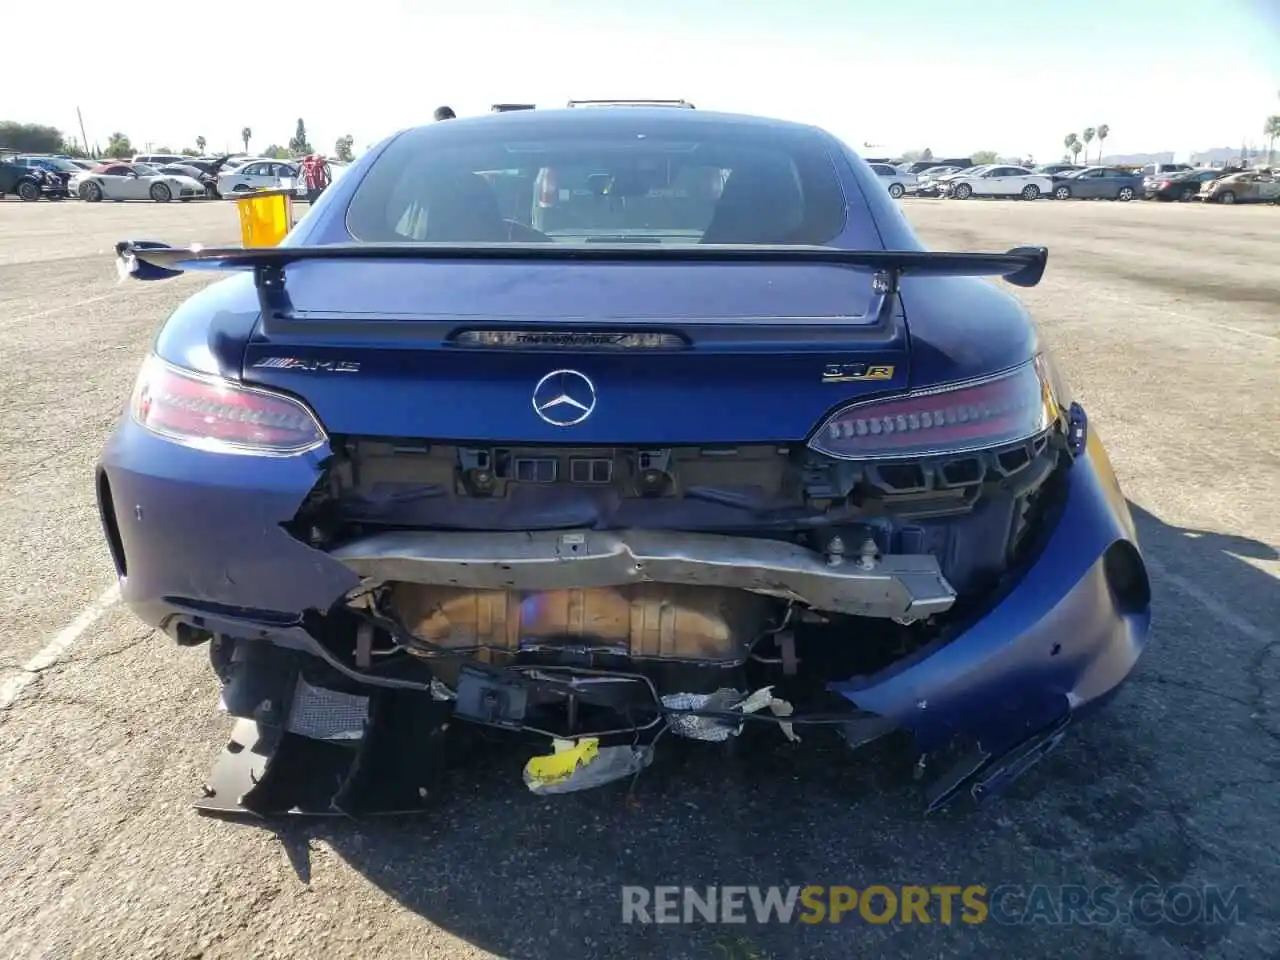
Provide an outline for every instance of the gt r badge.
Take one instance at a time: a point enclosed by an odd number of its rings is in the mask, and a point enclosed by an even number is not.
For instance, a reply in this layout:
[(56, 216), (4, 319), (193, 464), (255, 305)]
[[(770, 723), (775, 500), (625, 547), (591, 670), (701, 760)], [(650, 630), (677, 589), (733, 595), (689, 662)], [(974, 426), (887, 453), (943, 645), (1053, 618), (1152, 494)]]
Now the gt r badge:
[(552, 371), (539, 380), (534, 389), (532, 399), (533, 408), (539, 417), (548, 424), (563, 427), (573, 426), (586, 420), (593, 411), (596, 404), (596, 392), (592, 381), (582, 373), (572, 370), (563, 369)]
[(258, 360), (253, 364), (253, 368), (265, 368), (297, 370), (311, 372), (358, 372), (360, 368), (360, 363), (355, 361), (335, 361), (289, 357), (269, 357)]
[(895, 365), (877, 364), (870, 364), (863, 362), (854, 363), (829, 363), (825, 365), (822, 376), (822, 383), (837, 383), (867, 381), (884, 381), (893, 379), (895, 369)]

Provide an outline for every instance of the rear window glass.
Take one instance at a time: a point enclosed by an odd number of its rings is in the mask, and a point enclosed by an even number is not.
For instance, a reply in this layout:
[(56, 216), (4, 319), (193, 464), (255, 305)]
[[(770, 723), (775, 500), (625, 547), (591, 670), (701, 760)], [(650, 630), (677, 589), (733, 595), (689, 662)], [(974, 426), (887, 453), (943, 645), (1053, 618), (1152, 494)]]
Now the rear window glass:
[(842, 233), (846, 204), (832, 163), (821, 140), (763, 129), (743, 129), (725, 124), (665, 124), (656, 121), (646, 124), (512, 124), (508, 132), (487, 128), (419, 129), (401, 136), (379, 157), (354, 194), (347, 215), (347, 227), (355, 239), (367, 242), (467, 242), (824, 244)]

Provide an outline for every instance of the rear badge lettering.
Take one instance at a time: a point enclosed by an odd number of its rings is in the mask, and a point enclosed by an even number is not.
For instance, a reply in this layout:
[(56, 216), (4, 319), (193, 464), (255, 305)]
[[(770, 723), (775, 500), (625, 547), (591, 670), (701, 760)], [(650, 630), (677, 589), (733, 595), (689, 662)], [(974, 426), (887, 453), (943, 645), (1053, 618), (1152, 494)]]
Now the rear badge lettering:
[(895, 369), (895, 365), (877, 364), (870, 364), (863, 362), (854, 363), (829, 363), (824, 366), (822, 377), (822, 383), (837, 383), (867, 381), (884, 381), (893, 379)]
[(253, 368), (289, 369), (310, 372), (358, 372), (360, 368), (360, 362), (340, 360), (336, 361), (286, 357), (268, 357), (257, 361), (253, 364)]

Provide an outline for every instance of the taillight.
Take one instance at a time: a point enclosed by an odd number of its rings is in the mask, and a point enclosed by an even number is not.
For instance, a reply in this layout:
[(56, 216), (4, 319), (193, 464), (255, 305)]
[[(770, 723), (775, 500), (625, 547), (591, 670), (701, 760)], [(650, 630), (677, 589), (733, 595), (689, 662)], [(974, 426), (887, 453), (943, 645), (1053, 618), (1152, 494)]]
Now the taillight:
[(180, 443), (217, 452), (280, 456), (304, 453), (328, 442), (320, 423), (304, 404), (284, 395), (177, 368), (153, 355), (144, 362), (131, 398), (132, 417), (146, 429)]
[(1164, 180), (1159, 183), (1159, 188), (1162, 189), (1169, 188), (1172, 184), (1172, 182), (1168, 180)]
[(965, 452), (1024, 440), (1048, 430), (1059, 414), (1045, 363), (1039, 358), (1012, 370), (983, 380), (964, 382), (887, 399), (853, 404), (828, 417), (808, 443), (813, 450), (841, 459), (880, 459)]

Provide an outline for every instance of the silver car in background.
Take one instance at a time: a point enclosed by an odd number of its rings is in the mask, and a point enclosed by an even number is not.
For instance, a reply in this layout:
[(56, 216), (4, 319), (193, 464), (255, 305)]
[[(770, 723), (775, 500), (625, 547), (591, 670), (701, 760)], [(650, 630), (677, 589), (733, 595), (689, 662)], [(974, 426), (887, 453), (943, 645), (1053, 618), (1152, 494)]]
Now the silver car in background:
[(939, 165), (920, 171), (917, 175), (917, 182), (913, 188), (909, 188), (908, 192), (917, 196), (928, 197), (934, 197), (939, 196), (940, 192), (939, 184), (940, 178), (956, 173), (968, 168), (951, 165)]
[(885, 185), (890, 196), (895, 199), (899, 199), (910, 189), (915, 189), (918, 179), (916, 175), (899, 169), (887, 163), (870, 163), (870, 168)]

